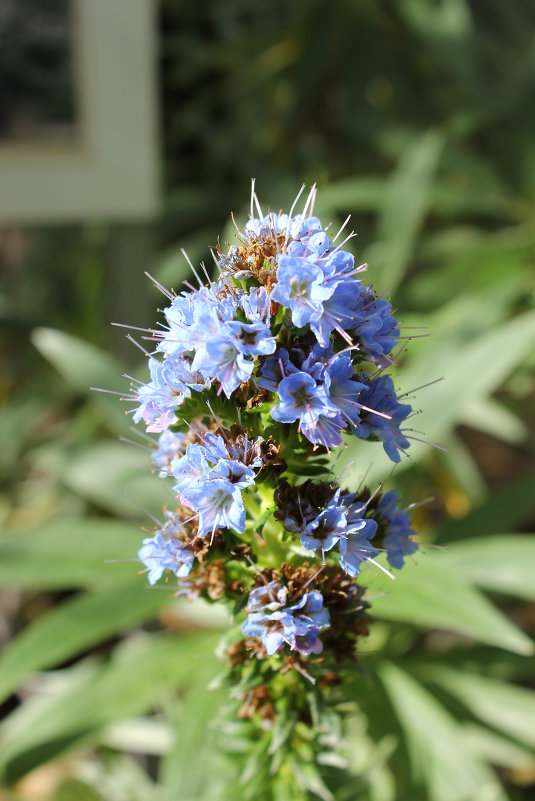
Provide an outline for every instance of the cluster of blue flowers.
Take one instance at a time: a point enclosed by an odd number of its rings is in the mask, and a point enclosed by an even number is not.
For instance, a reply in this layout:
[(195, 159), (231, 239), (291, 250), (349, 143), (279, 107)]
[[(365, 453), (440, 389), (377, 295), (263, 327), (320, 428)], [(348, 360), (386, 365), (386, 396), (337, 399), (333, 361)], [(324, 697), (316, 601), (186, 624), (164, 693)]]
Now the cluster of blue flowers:
[(328, 610), (324, 608), (322, 594), (317, 591), (306, 592), (294, 603), (288, 606), (288, 589), (278, 581), (273, 581), (264, 586), (259, 587), (250, 593), (246, 609), (248, 616), (242, 627), (242, 631), (246, 636), (260, 638), (269, 656), (281, 650), (285, 642), (292, 649), (304, 655), (321, 653), (323, 646), (318, 636), (321, 630), (328, 627), (330, 623), (330, 616)]
[[(321, 503), (309, 503), (304, 513), (300, 505), (299, 484), (288, 466), (296, 463), (295, 442), (304, 453), (305, 440), (330, 452), (349, 436), (380, 441), (388, 457), (396, 463), (411, 444), (405, 424), (412, 407), (399, 401), (392, 378), (383, 372), (393, 364), (393, 353), (400, 340), (400, 329), (388, 300), (378, 297), (360, 278), (367, 265), (356, 266), (353, 255), (336, 242), (341, 231), (331, 239), (312, 212), (313, 191), (302, 214), (264, 214), (259, 210), (238, 233), (239, 244), (214, 254), (219, 276), (203, 284), (194, 270), (199, 285), (175, 295), (159, 286), (169, 300), (162, 328), (148, 330), (155, 348), (149, 357), (150, 381), (135, 388), (134, 422), (144, 421), (147, 431), (159, 434), (151, 462), (161, 477), (172, 477), (181, 512), (167, 513), (165, 524), (144, 541), (139, 553), (152, 585), (168, 570), (180, 579), (206, 572), (216, 558), (206, 554), (217, 533), (223, 530), (242, 556), (242, 574), (229, 591), (251, 586), (251, 569), (265, 567), (264, 584), (250, 593), (243, 633), (261, 640), (270, 656), (286, 646), (303, 655), (322, 651), (320, 633), (330, 625), (331, 601), (305, 582), (299, 589), (269, 578), (274, 563), (262, 531), (272, 515), (290, 532), (298, 535), (303, 549), (321, 554), (322, 561), (346, 581), (359, 575), (363, 562), (374, 562), (383, 550), (391, 567), (402, 568), (405, 558), (416, 551), (409, 515), (398, 508), (397, 495), (390, 491), (372, 503), (328, 484)], [(289, 478), (281, 482), (297, 493), (294, 516), (280, 510), (273, 482), (286, 468)], [(270, 528), (271, 545), (278, 538), (279, 555), (288, 537), (275, 525)], [(213, 413), (212, 402), (222, 411), (223, 421)], [(291, 558), (304, 559), (300, 549), (293, 549)], [(196, 539), (204, 540), (202, 557)], [(213, 570), (223, 584), (227, 578)], [(257, 509), (260, 522), (251, 518)]]
[(298, 487), (296, 487), (298, 515), (287, 514), (284, 518), (283, 524), (286, 530), (300, 535), (301, 544), (306, 549), (312, 551), (320, 551), (324, 562), (326, 553), (338, 545), (340, 553), (339, 564), (348, 575), (354, 577), (359, 574), (362, 563), (377, 556), (380, 551), (368, 542), (377, 532), (377, 524), (375, 520), (365, 517), (367, 505), (357, 500), (354, 494), (341, 495), (341, 490), (337, 489), (335, 493), (319, 511), (311, 506), (302, 504)]
[(139, 405), (134, 414), (134, 422), (145, 421), (149, 432), (163, 432), (174, 422), (177, 408), (195, 391), (200, 392), (211, 388), (213, 382), (217, 380), (219, 388), (228, 399), (240, 385), (252, 377), (256, 357), (269, 355), (275, 351), (276, 343), (268, 324), (270, 303), (264, 287), (254, 287), (247, 293), (221, 280), (191, 292), (184, 292), (174, 297), (170, 306), (164, 310), (167, 326), (161, 333), (153, 331), (153, 338), (159, 341), (155, 352), (163, 354), (162, 362), (153, 356), (148, 360), (152, 380), (138, 389)]
[[(164, 310), (167, 325), (160, 332), (152, 331), (161, 361), (153, 355), (149, 361), (151, 381), (137, 389), (139, 405), (134, 414), (135, 423), (144, 418), (149, 432), (162, 432), (174, 422), (177, 409), (192, 393), (210, 389), (214, 381), (227, 398), (248, 381), (255, 380), (255, 361), (262, 361), (258, 385), (278, 393), (279, 401), (272, 413), (275, 420), (286, 423), (299, 422), (300, 430), (312, 443), (333, 447), (341, 443), (340, 431), (349, 426), (361, 437), (375, 435), (382, 439), (389, 457), (398, 462), (400, 449), (408, 448), (408, 441), (398, 430), (411, 408), (397, 403), (393, 387), (383, 378), (354, 377), (351, 354), (374, 363), (380, 370), (389, 365), (400, 333), (390, 305), (354, 276), (366, 267), (355, 267), (353, 255), (331, 242), (315, 216), (272, 214), (249, 220), (242, 235), (244, 244), (260, 248), (272, 239), (277, 252), (263, 254), (265, 285), (238, 286), (237, 279), (256, 278), (251, 270), (244, 269), (240, 248), (232, 247), (227, 255), (219, 255), (220, 279), (172, 297), (171, 305)], [(289, 311), (288, 324), (301, 334), (310, 331), (318, 342), (304, 365), (293, 365), (284, 349), (276, 350), (271, 311), (281, 307)], [(336, 335), (349, 346), (344, 356), (336, 356), (333, 347)], [(358, 409), (366, 408), (373, 417), (358, 431)], [(320, 357), (323, 374), (314, 364)]]
[(174, 488), (178, 495), (181, 503), (194, 511), (198, 517), (197, 536), (202, 537), (211, 532), (212, 539), (217, 529), (228, 528), (242, 534), (245, 530), (245, 509), (241, 493), (245, 488), (254, 484), (257, 471), (261, 468), (263, 463), (261, 449), (262, 438), (250, 439), (243, 437), (239, 443), (224, 440), (221, 436), (208, 432), (204, 436), (202, 444), (189, 442), (184, 455), (174, 459), (171, 463), (171, 472), (176, 482)]
[(153, 585), (159, 580), (165, 571), (170, 571), (178, 578), (184, 578), (189, 575), (194, 562), (194, 552), (183, 542), (184, 532), (182, 520), (174, 513), (166, 512), (166, 520), (163, 526), (155, 532), (152, 537), (144, 539), (138, 554), (140, 561), (146, 566), (149, 584)]
[(404, 565), (404, 559), (417, 551), (419, 546), (412, 538), (416, 534), (412, 528), (409, 514), (398, 507), (398, 497), (395, 491), (391, 490), (381, 497), (377, 505), (377, 517), (380, 524), (384, 529), (383, 543), (389, 564), (396, 569), (401, 569)]
[(355, 374), (350, 352), (344, 351), (335, 353), (331, 345), (324, 347), (317, 344), (308, 349), (308, 354), (300, 347), (293, 348), (290, 355), (287, 349), (281, 348), (263, 363), (258, 385), (278, 395), (278, 403), (271, 409), (271, 416), (279, 422), (288, 423), (298, 422), (300, 432), (313, 444), (320, 444), (330, 449), (342, 443), (341, 431), (348, 428), (360, 438), (376, 437), (381, 440), (388, 456), (395, 462), (400, 462), (399, 450), (403, 451), (411, 445), (399, 427), (411, 412), (411, 406), (397, 402), (392, 379), (384, 374), (371, 379), (367, 373)]

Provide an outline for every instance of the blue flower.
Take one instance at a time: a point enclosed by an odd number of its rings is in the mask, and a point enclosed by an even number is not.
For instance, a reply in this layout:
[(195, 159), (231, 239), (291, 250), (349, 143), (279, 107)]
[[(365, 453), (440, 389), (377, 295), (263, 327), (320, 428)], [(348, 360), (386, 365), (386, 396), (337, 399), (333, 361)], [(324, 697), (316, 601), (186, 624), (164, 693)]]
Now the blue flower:
[(264, 286), (258, 287), (251, 287), (248, 293), (244, 294), (241, 299), (241, 306), (248, 320), (255, 322), (261, 322), (269, 326), (270, 316), (271, 300)]
[(152, 452), (151, 456), (153, 463), (158, 470), (160, 477), (168, 477), (171, 473), (171, 462), (183, 454), (187, 445), (186, 435), (180, 432), (174, 432), (167, 430), (159, 435), (157, 448)]
[(369, 559), (373, 559), (379, 554), (379, 550), (370, 544), (369, 539), (374, 536), (377, 529), (377, 525), (375, 521), (367, 519), (360, 521), (363, 523), (357, 528), (356, 524), (348, 526), (348, 533), (346, 538), (340, 540), (340, 565), (345, 572), (354, 577), (359, 574), (362, 563)]
[(365, 385), (355, 379), (352, 362), (349, 353), (343, 353), (329, 361), (325, 370), (324, 381), (330, 399), (339, 411), (341, 416), (349, 423), (352, 428), (356, 428), (360, 422), (360, 404), (357, 399), (361, 391), (366, 389)]
[(228, 459), (229, 457), (227, 446), (223, 437), (212, 432), (207, 432), (204, 436), (203, 441), (203, 445), (205, 456), (211, 463), (215, 463), (221, 459)]
[(193, 362), (193, 368), (220, 380), (221, 387), (227, 398), (231, 397), (232, 393), (243, 383), (249, 380), (253, 370), (254, 364), (252, 360), (248, 360), (240, 351), (236, 342), (230, 333), (223, 333), (207, 340), (204, 344), (202, 349), (197, 350)]
[(355, 306), (358, 301), (359, 293), (363, 290), (361, 282), (351, 278), (344, 278), (338, 276), (326, 282), (330, 289), (330, 296), (323, 302), (321, 313), (316, 315), (311, 321), (310, 327), (320, 344), (326, 348), (329, 344), (331, 331), (336, 330), (343, 339), (351, 345), (353, 341), (347, 332), (353, 327), (356, 316), (355, 311)]
[[(340, 250), (336, 250), (332, 252), (327, 251), (319, 262), (321, 268), (327, 283), (351, 276), (356, 271), (354, 267), (354, 258), (353, 254), (347, 251)], [(359, 270), (364, 269), (361, 267)]]
[(355, 431), (356, 436), (364, 440), (374, 435), (381, 440), (385, 451), (390, 459), (396, 463), (400, 462), (399, 450), (404, 451), (411, 445), (400, 429), (400, 426), (412, 411), (411, 406), (407, 404), (400, 404), (397, 399), (392, 379), (388, 376), (381, 375), (367, 383), (368, 377), (364, 374), (360, 377), (365, 384), (365, 388), (359, 393), (358, 400), (362, 405), (361, 414), (361, 421)]
[(303, 360), (301, 364), (301, 370), (308, 373), (317, 381), (324, 380), (326, 368), (330, 365), (334, 354), (331, 346), (323, 347), (317, 343), (312, 346), (308, 355)]
[(332, 409), (318, 415), (314, 422), (310, 423), (307, 419), (300, 424), (300, 431), (313, 445), (321, 445), (329, 450), (340, 445), (343, 441), (340, 432), (346, 425), (346, 423), (339, 413), (335, 413)]
[(149, 584), (154, 585), (160, 578), (166, 570), (173, 572), (175, 576), (182, 578), (189, 574), (194, 561), (193, 551), (177, 538), (164, 536), (163, 530), (158, 530), (153, 537), (145, 538), (138, 554), (139, 559), (148, 569), (148, 578)]
[(330, 616), (328, 610), (323, 607), (323, 596), (318, 590), (304, 594), (295, 605), (288, 607), (286, 611), (292, 616), (295, 628), (290, 646), (293, 650), (298, 651), (304, 655), (321, 652), (323, 647), (318, 635), (320, 631), (330, 626)]
[(276, 348), (276, 342), (270, 330), (263, 322), (245, 323), (238, 321), (232, 321), (226, 324), (226, 328), (230, 333), (240, 353), (246, 356), (263, 355), (268, 355), (273, 353)]
[(205, 480), (210, 470), (209, 464), (207, 460), (207, 452), (203, 445), (195, 443), (190, 443), (187, 447), (184, 455), (173, 460), (171, 464), (171, 470), (176, 482), (174, 489), (180, 494), (186, 489), (196, 485), (201, 481)]
[(260, 639), (266, 649), (268, 655), (272, 655), (281, 649), (285, 642), (290, 643), (293, 633), (293, 618), (284, 611), (276, 611), (268, 614), (261, 612), (252, 612), (248, 614), (247, 618), (242, 626), (242, 631), (244, 635)]
[(242, 490), (254, 484), (256, 476), (255, 470), (261, 468), (263, 464), (261, 445), (263, 441), (261, 437), (251, 440), (244, 433), (226, 441), (222, 437), (211, 432), (207, 432), (202, 435), (203, 443), (189, 443), (183, 456), (174, 459), (171, 464), (171, 471), (176, 480), (174, 488), (179, 494), (180, 501), (197, 513), (199, 519), (198, 528), (198, 536), (203, 537), (211, 530), (213, 534), (217, 528), (231, 528), (242, 534), (245, 529), (245, 510), (241, 494)]
[(272, 581), (264, 585), (259, 587), (251, 591), (247, 605), (248, 612), (256, 612), (266, 610), (274, 611), (285, 606), (287, 598), (288, 592), (287, 588), (282, 586), (279, 581)]
[(286, 214), (278, 214), (270, 212), (262, 218), (252, 218), (245, 224), (245, 236), (251, 241), (257, 241), (264, 238), (272, 237), (277, 234), (285, 234), (289, 240), (296, 240), (300, 241), (309, 237), (315, 233), (321, 231), (322, 226), (320, 220), (316, 217), (305, 217), (304, 215), (298, 214), (292, 217)]
[(219, 461), (217, 465), (211, 469), (207, 477), (211, 481), (215, 478), (221, 478), (226, 480), (239, 489), (244, 489), (248, 486), (254, 484), (255, 478), (255, 474), (253, 470), (241, 462), (227, 459)]
[(164, 312), (170, 329), (162, 335), (158, 348), (167, 355), (197, 351), (208, 341), (219, 333), (223, 323), (233, 319), (240, 304), (240, 296), (237, 292), (229, 293), (228, 288), (222, 282), (214, 283), (195, 292), (183, 293), (175, 297), (170, 307), (166, 308)]
[(259, 386), (273, 392), (277, 392), (279, 384), (287, 376), (299, 372), (297, 367), (290, 361), (288, 351), (282, 348), (277, 351), (276, 355), (267, 359), (261, 367), (261, 376), (257, 382)]
[(347, 508), (339, 503), (340, 489), (335, 494), (320, 513), (306, 524), (301, 534), (301, 544), (308, 550), (313, 550), (321, 549), (322, 553), (331, 549), (344, 535), (347, 523)]
[(392, 314), (392, 308), (390, 303), (384, 299), (378, 299), (370, 288), (362, 287), (354, 312), (354, 321), (351, 327), (351, 333), (359, 337), (364, 353), (382, 369), (389, 366), (392, 362), (387, 356), (398, 344), (400, 333), (397, 321)]
[(301, 428), (305, 424), (309, 429), (313, 429), (317, 422), (320, 415), (335, 416), (338, 410), (331, 404), (323, 387), (317, 384), (315, 380), (307, 373), (300, 371), (284, 378), (280, 383), (277, 390), (279, 397), (279, 403), (272, 409), (271, 414), (275, 420), (285, 423), (291, 423), (299, 420)]
[(195, 486), (187, 487), (181, 494), (181, 499), (184, 504), (198, 513), (198, 536), (203, 537), (208, 533), (214, 535), (216, 530), (220, 528), (229, 528), (241, 534), (245, 531), (245, 510), (239, 486), (235, 485), (225, 479), (214, 478), (210, 480), (201, 482)]
[(416, 552), (419, 546), (411, 539), (415, 533), (411, 526), (410, 516), (405, 512), (397, 507), (398, 501), (397, 493), (393, 490), (384, 494), (380, 499), (377, 505), (377, 514), (380, 525), (384, 527), (383, 543), (389, 564), (394, 568), (401, 569), (404, 564), (404, 558)]
[(304, 259), (285, 255), (278, 256), (277, 283), (271, 293), (271, 299), (290, 309), (292, 313), (292, 323), (300, 328), (304, 326), (313, 319), (321, 315), (323, 311), (322, 301), (327, 299), (332, 293), (332, 289), (322, 286), (324, 277), (320, 268)]
[(364, 504), (356, 502), (353, 494), (341, 496), (339, 488), (322, 510), (316, 517), (306, 520), (301, 531), (301, 544), (309, 550), (321, 549), (323, 555), (338, 543), (340, 551), (340, 564), (343, 570), (353, 577), (359, 573), (361, 563), (378, 555), (380, 551), (369, 543), (369, 539), (374, 536), (378, 525), (374, 520), (363, 518), (366, 508)]
[(173, 386), (166, 382), (166, 377), (169, 377), (172, 368), (164, 362), (160, 362), (154, 358), (149, 358), (149, 366), (151, 381), (147, 384), (141, 385), (138, 391), (139, 407), (134, 411), (133, 419), (135, 423), (143, 419), (147, 425), (147, 431), (157, 433), (165, 431), (175, 420), (175, 409), (191, 394), (189, 388), (178, 380), (175, 381)]

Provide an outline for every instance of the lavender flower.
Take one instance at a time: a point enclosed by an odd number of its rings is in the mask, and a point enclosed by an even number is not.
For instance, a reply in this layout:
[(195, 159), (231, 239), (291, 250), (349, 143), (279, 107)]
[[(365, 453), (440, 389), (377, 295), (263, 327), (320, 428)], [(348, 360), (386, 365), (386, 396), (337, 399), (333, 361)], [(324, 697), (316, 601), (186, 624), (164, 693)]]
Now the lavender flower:
[(359, 337), (364, 353), (382, 369), (387, 367), (393, 362), (387, 357), (398, 343), (400, 332), (397, 321), (392, 314), (392, 307), (388, 301), (376, 298), (371, 289), (360, 286), (361, 290), (358, 295), (358, 302), (354, 308), (354, 315), (351, 333)]
[(193, 368), (205, 375), (209, 375), (213, 378), (217, 377), (226, 396), (230, 398), (233, 392), (243, 383), (249, 380), (253, 370), (253, 361), (245, 357), (240, 351), (237, 344), (230, 333), (222, 333), (213, 337), (205, 342), (202, 349), (197, 350), (193, 363)]
[(339, 542), (346, 532), (347, 520), (347, 508), (339, 503), (340, 491), (338, 489), (334, 496), (320, 513), (306, 524), (301, 534), (301, 543), (305, 549), (313, 550), (321, 549), (322, 553), (331, 550), (335, 544)]
[(171, 463), (171, 469), (176, 481), (174, 488), (179, 494), (180, 501), (198, 515), (198, 536), (203, 537), (210, 532), (214, 534), (217, 529), (230, 528), (242, 534), (245, 529), (245, 509), (242, 498), (242, 491), (255, 482), (255, 468), (259, 468), (263, 465), (260, 451), (261, 437), (254, 441), (224, 443), (223, 438), (208, 432), (204, 437), (203, 444), (191, 443), (187, 446), (185, 454)]
[(284, 606), (287, 596), (279, 582), (272, 582), (265, 587), (259, 588), (251, 593), (246, 609), (248, 616), (242, 627), (242, 631), (246, 636), (260, 638), (270, 656), (279, 651), (286, 642), (291, 649), (306, 655), (313, 653), (320, 653), (323, 647), (318, 635), (321, 630), (328, 627), (330, 623), (329, 611), (323, 607), (323, 598), (320, 592), (307, 592), (292, 606)]
[(149, 361), (149, 368), (151, 376), (151, 382), (140, 386), (137, 394), (141, 405), (135, 410), (133, 418), (135, 423), (143, 419), (147, 425), (147, 431), (157, 433), (165, 431), (174, 420), (176, 408), (183, 402), (184, 398), (190, 396), (190, 389), (178, 379), (171, 384), (165, 379), (173, 376), (173, 372), (168, 363), (162, 363), (152, 357)]
[(325, 392), (308, 373), (297, 372), (282, 379), (277, 388), (277, 392), (279, 396), (279, 403), (271, 410), (272, 417), (280, 422), (289, 423), (306, 420), (312, 425), (317, 418), (329, 406)]

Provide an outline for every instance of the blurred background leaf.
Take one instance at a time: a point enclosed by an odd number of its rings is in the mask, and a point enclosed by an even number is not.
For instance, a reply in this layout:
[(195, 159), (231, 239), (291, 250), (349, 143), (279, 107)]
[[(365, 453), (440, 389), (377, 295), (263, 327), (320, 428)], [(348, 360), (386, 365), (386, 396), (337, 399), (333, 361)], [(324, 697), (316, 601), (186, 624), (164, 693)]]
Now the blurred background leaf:
[[(222, 743), (240, 745), (235, 731), (220, 731), (217, 714), (227, 691), (205, 689), (220, 667), (213, 653), (226, 614), (171, 601), (168, 591), (147, 589), (134, 561), (144, 531), (173, 495), (150, 471), (149, 443), (131, 432), (126, 402), (88, 387), (127, 392), (125, 373), (146, 380), (144, 357), (110, 322), (152, 327), (161, 297), (152, 287), (138, 288), (143, 269), (177, 290), (189, 272), (181, 248), (211, 269), (210, 246), (235, 240), (228, 212), (245, 219), (252, 176), (264, 206), (287, 208), (302, 182), (318, 184), (317, 213), (337, 230), (349, 212), (357, 237), (350, 243), (377, 291), (392, 299), (406, 337), (395, 380), (413, 405), (411, 457), (395, 469), (365, 442), (351, 441), (335, 469), (349, 486), (387, 480), (411, 504), (423, 549), (395, 582), (367, 570), (374, 620), (357, 669), (348, 676), (348, 694), (355, 704), (345, 732), (331, 732), (332, 753), (348, 765), (346, 774), (324, 764), (336, 801), (443, 801), (467, 799), (529, 801), (535, 789), (532, 638), (535, 630), (533, 566), (534, 497), (535, 286), (535, 5), (532, 1), (422, 0), (247, 2), (188, 4), (159, 0), (156, 35), (163, 204), (157, 220), (116, 223), (104, 218), (72, 224), (19, 226), (0, 224), (0, 323), (2, 327), (0, 394), (0, 686), (6, 696), (0, 728), (0, 768), (5, 799), (29, 801), (218, 801), (263, 792), (266, 801), (286, 799), (276, 776), (252, 773), (245, 787)], [(63, 2), (9, 1), (4, 17), (23, 6), (31, 23), (6, 40), (12, 63), (0, 80), (3, 110), (9, 109), (19, 89), (8, 81), (18, 63), (28, 81), (36, 52), (25, 45), (29, 30), (45, 31)], [(316, 799), (326, 794), (316, 773), (302, 776), (305, 798)], [(64, 85), (64, 65), (43, 71)], [(117, 441), (120, 434), (143, 447)]]

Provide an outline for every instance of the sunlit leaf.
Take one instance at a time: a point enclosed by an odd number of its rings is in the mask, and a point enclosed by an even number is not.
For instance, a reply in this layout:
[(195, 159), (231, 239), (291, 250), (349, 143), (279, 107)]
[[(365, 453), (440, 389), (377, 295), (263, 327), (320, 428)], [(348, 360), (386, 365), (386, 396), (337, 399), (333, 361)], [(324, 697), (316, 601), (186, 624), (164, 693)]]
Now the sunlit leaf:
[(524, 522), (535, 508), (535, 497), (532, 491), (535, 481), (535, 472), (530, 472), (525, 475), (510, 482), (493, 492), (487, 501), (475, 509), (462, 519), (453, 521), (449, 520), (443, 522), (438, 528), (438, 534), (440, 542), (458, 540), (499, 533), (503, 531), (513, 531)]
[(129, 426), (124, 417), (124, 406), (117, 397), (98, 392), (91, 392), (91, 387), (123, 392), (128, 392), (127, 382), (122, 376), (123, 370), (109, 354), (86, 342), (68, 333), (50, 328), (37, 328), (32, 334), (32, 342), (44, 357), (55, 367), (65, 380), (78, 394), (90, 398), (92, 403), (100, 409), (114, 430), (125, 430)]
[(375, 576), (367, 577), (368, 593), (374, 615), (380, 618), (403, 621), (414, 625), (448, 630), (470, 637), (475, 640), (526, 655), (533, 653), (533, 644), (529, 638), (490, 603), (477, 589), (472, 586), (439, 554), (420, 554), (417, 562), (409, 562), (394, 582), (383, 573), (377, 572)]
[(462, 576), (473, 583), (488, 590), (503, 593), (528, 600), (535, 600), (535, 583), (534, 576), (535, 554), (535, 536), (504, 534), (490, 537), (482, 537), (465, 541), (450, 545), (444, 555), (445, 560)]

